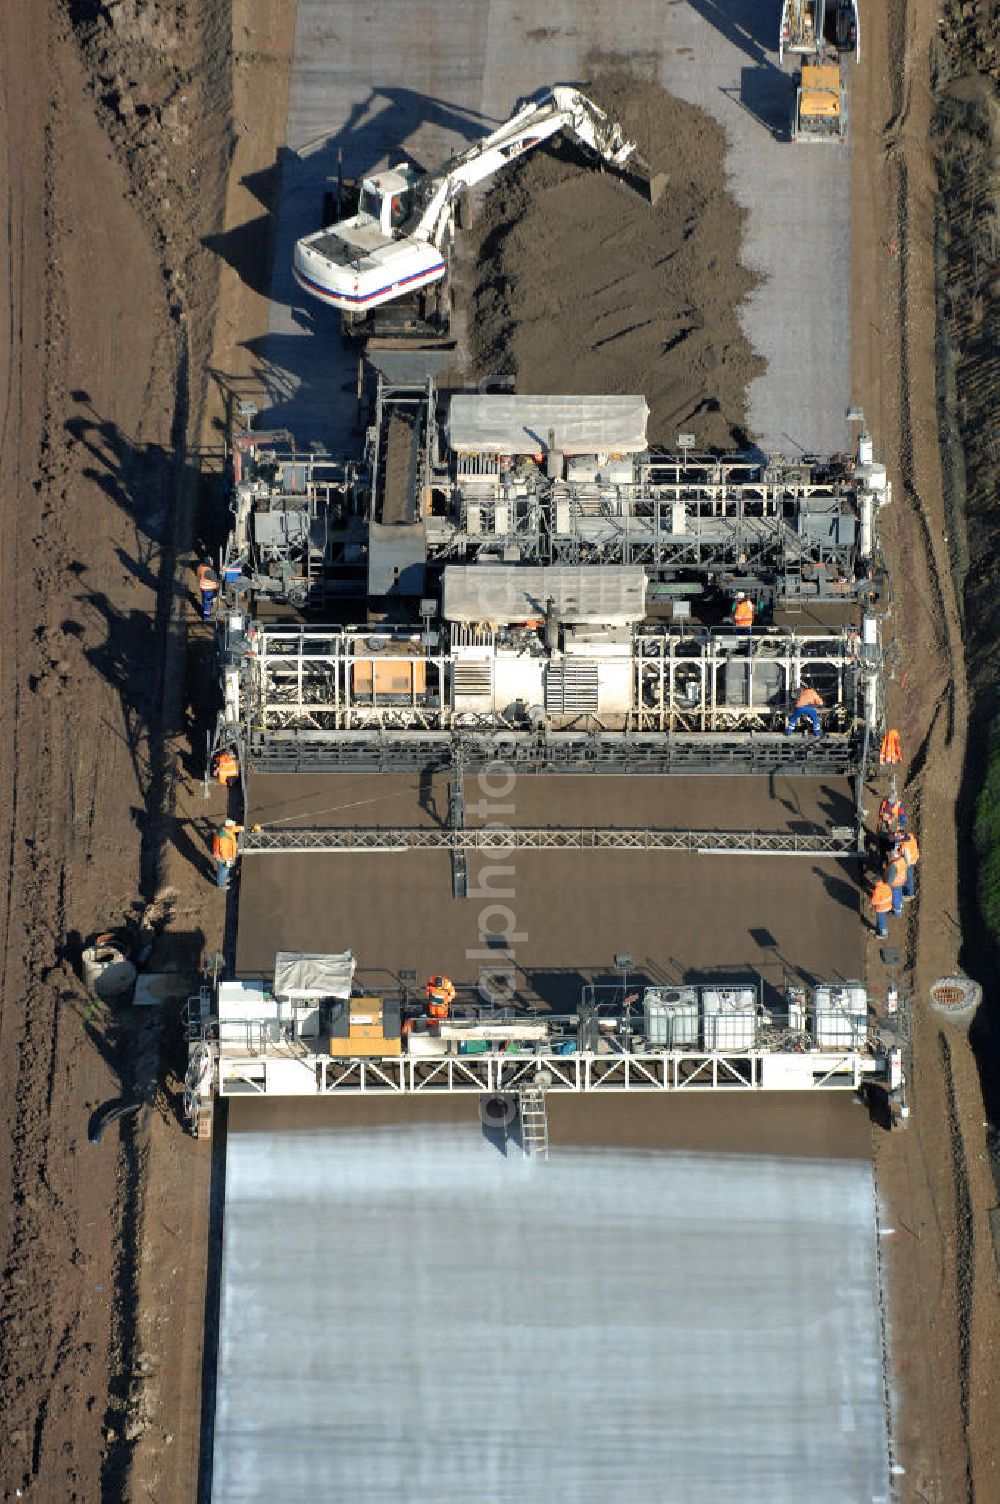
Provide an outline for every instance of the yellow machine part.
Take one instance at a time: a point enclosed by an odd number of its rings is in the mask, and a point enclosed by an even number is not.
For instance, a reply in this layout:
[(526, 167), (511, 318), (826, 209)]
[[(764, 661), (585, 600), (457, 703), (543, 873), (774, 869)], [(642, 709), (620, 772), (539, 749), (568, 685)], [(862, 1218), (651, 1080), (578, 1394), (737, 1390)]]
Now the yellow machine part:
[[(388, 647), (376, 655), (376, 661), (360, 661), (352, 665), (352, 691), (359, 700), (370, 699), (374, 690), (375, 696), (407, 696), (424, 694), (426, 689), (426, 667), (424, 663), (393, 662), (394, 657), (401, 650)], [(407, 643), (405, 652), (410, 656), (419, 656), (420, 648)]]
[(402, 1054), (402, 1041), (398, 1038), (388, 1039), (361, 1038), (353, 1037), (331, 1039), (329, 1051), (331, 1058), (348, 1058), (361, 1057), (374, 1058), (398, 1056)]
[(383, 1010), (381, 998), (375, 997), (352, 997), (348, 1003), (348, 1037), (333, 1037), (330, 1042), (330, 1055), (334, 1058), (397, 1056), (403, 1051), (400, 1037), (386, 1038), (383, 1032)]
[(839, 115), (841, 106), (840, 73), (838, 64), (818, 64), (814, 65), (803, 65), (801, 72), (801, 95), (800, 114), (804, 116), (833, 118)]

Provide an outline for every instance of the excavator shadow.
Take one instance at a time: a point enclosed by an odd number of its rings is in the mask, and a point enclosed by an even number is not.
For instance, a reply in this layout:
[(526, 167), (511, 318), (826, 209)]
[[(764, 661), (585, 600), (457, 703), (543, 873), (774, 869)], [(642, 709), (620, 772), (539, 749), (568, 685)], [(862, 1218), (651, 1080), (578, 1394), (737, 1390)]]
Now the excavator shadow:
[(791, 142), (791, 117), (795, 93), (795, 79), (773, 66), (754, 66), (741, 68), (739, 88), (721, 90), (747, 114), (771, 135), (775, 141)]

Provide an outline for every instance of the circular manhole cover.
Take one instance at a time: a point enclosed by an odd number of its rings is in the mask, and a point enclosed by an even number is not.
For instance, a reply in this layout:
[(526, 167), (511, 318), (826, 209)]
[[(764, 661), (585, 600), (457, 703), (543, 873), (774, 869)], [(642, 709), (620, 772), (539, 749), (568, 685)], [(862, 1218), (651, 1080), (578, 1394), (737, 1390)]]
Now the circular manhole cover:
[(982, 992), (981, 986), (970, 978), (959, 976), (949, 976), (938, 980), (930, 987), (930, 1000), (933, 1007), (940, 1012), (953, 1017), (972, 1012), (978, 1005), (981, 1000)]

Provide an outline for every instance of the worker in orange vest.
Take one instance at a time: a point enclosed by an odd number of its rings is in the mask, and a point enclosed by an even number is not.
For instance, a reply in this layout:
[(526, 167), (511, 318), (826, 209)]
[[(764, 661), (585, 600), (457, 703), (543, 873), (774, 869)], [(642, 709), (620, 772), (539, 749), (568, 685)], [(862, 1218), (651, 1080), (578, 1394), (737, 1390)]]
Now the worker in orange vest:
[(906, 813), (902, 802), (892, 794), (882, 799), (879, 807), (876, 834), (880, 849), (887, 854), (901, 838), (906, 831)]
[(734, 605), (732, 615), (737, 631), (744, 635), (749, 635), (753, 627), (755, 612), (753, 603), (745, 593), (741, 592), (737, 595)]
[(882, 798), (878, 814), (878, 830), (880, 834), (896, 836), (906, 830), (906, 815), (903, 803), (893, 795)]
[(203, 620), (207, 621), (211, 619), (215, 602), (220, 588), (219, 578), (210, 561), (206, 558), (197, 566), (196, 577), (200, 593), (202, 614)]
[(909, 901), (915, 897), (915, 867), (920, 858), (919, 847), (914, 833), (909, 833), (903, 837), (900, 843), (900, 850), (906, 865), (906, 879), (904, 889), (904, 900)]
[(239, 762), (237, 756), (230, 750), (217, 752), (213, 760), (213, 778), (224, 786), (229, 787), (239, 780)]
[(431, 1019), (446, 1020), (449, 1015), (450, 1006), (456, 995), (456, 989), (453, 983), (449, 978), (442, 976), (433, 976), (426, 982), (425, 991), (428, 1002), (428, 1014)]
[(805, 719), (811, 724), (813, 736), (817, 738), (823, 736), (818, 710), (824, 706), (824, 702), (816, 691), (806, 684), (801, 684), (797, 698), (795, 707), (786, 725), (786, 735), (792, 735), (800, 720)]
[(888, 934), (888, 915), (893, 905), (892, 891), (888, 883), (880, 877), (875, 883), (871, 895), (870, 902), (876, 917), (876, 932), (879, 938), (886, 938)]
[(228, 818), (216, 830), (213, 837), (213, 852), (217, 865), (217, 886), (222, 889), (228, 889), (230, 882), (231, 872), (239, 853), (239, 838), (242, 828), (232, 818)]
[(893, 848), (885, 870), (885, 880), (891, 889), (892, 901), (892, 911), (894, 915), (901, 915), (903, 911), (903, 893), (907, 876), (907, 864), (898, 842)]
[(881, 765), (893, 765), (901, 763), (901, 742), (898, 730), (890, 728), (885, 733), (881, 741), (879, 759)]

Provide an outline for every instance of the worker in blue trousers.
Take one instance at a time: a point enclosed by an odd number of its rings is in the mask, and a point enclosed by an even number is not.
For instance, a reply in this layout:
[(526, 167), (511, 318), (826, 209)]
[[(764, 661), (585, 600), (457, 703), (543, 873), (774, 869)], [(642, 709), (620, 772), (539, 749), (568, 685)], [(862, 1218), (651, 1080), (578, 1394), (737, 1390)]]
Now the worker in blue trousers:
[(907, 864), (899, 843), (893, 849), (885, 871), (885, 879), (891, 890), (893, 914), (897, 916), (902, 915), (903, 909), (904, 888), (907, 880)]
[(900, 843), (900, 851), (906, 863), (906, 880), (904, 888), (904, 899), (908, 901), (915, 897), (915, 867), (920, 858), (919, 847), (915, 836), (912, 832), (905, 835)]
[(875, 883), (870, 898), (870, 902), (876, 916), (876, 931), (878, 938), (883, 939), (888, 937), (888, 915), (892, 907), (892, 892), (886, 881), (880, 877)]
[(216, 860), (217, 874), (217, 888), (228, 889), (233, 868), (239, 855), (239, 839), (242, 829), (233, 818), (227, 818), (215, 831), (213, 837), (213, 854)]
[(810, 724), (813, 736), (819, 738), (823, 734), (818, 711), (824, 706), (824, 702), (815, 689), (803, 683), (800, 687), (795, 706), (786, 725), (786, 735), (791, 735), (803, 718)]
[(197, 581), (200, 593), (202, 616), (203, 620), (207, 621), (211, 620), (215, 603), (220, 589), (220, 580), (210, 561), (206, 559), (198, 565), (196, 572)]

